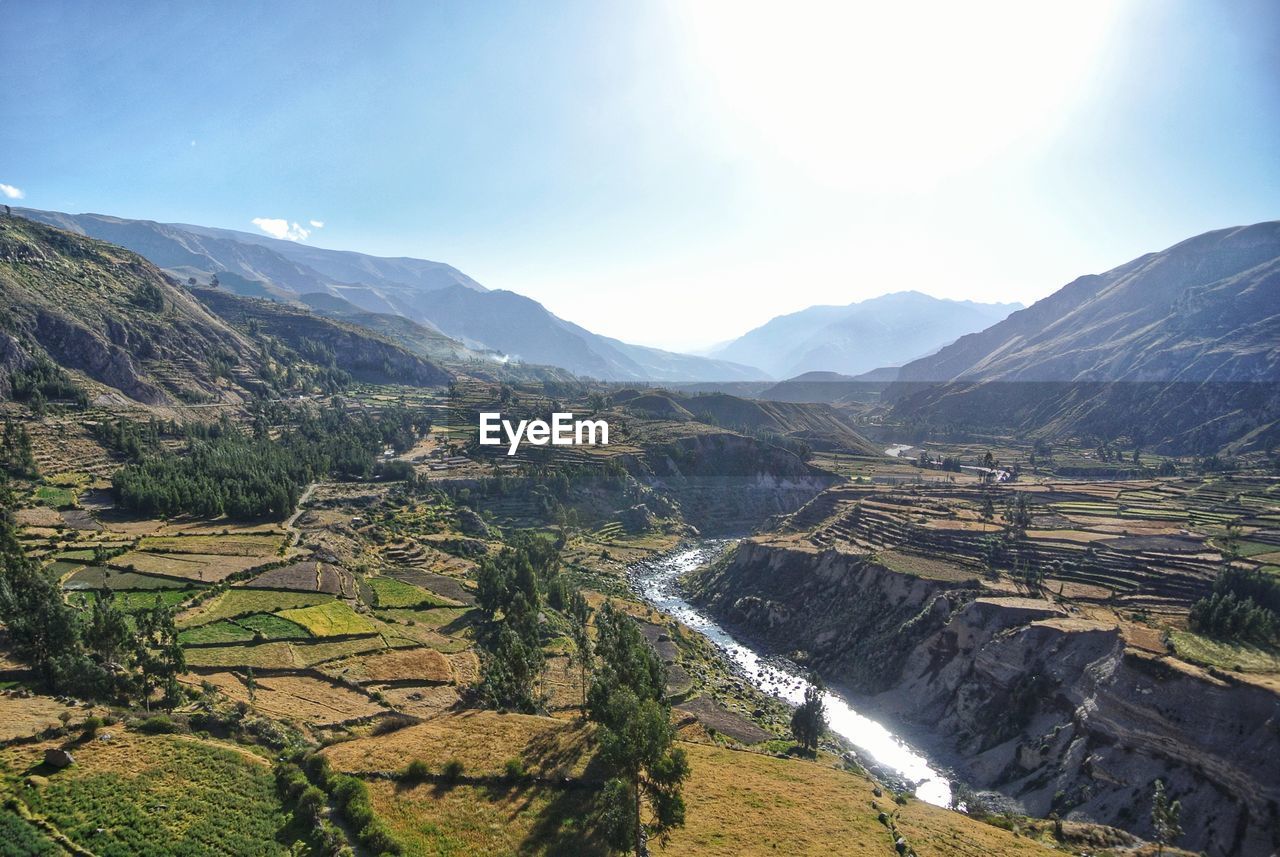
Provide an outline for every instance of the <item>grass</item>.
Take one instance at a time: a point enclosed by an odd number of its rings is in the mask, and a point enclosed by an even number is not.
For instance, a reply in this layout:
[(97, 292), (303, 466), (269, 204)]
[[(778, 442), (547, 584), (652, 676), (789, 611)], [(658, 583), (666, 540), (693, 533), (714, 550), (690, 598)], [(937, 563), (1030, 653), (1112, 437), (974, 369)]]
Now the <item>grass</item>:
[[(777, 855), (894, 854), (893, 836), (878, 819), (879, 812), (892, 813), (909, 846), (921, 854), (979, 854), (1003, 857), (1045, 854), (1044, 845), (914, 799), (900, 807), (887, 797), (876, 799), (871, 781), (826, 764), (730, 750), (704, 744), (682, 743), (693, 770), (683, 791), (688, 807), (686, 826), (673, 831), (670, 843), (660, 853), (695, 857), (773, 857)], [(369, 784), (374, 811), (406, 845), (408, 853), (461, 857), (606, 853), (588, 826), (595, 792), (592, 788), (560, 789), (528, 784), (442, 787), (377, 781)], [(463, 762), (467, 774), (502, 774), (512, 758), (526, 763), (532, 752), (535, 764), (544, 758), (589, 756), (588, 728), (541, 718), (485, 713), (485, 722), (465, 723), (481, 714), (439, 718), (383, 736), (338, 744), (324, 751), (339, 769), (350, 767), (401, 769), (408, 760), (421, 759), (436, 771), (451, 757)], [(457, 738), (445, 727), (454, 720)]]
[(294, 639), (305, 639), (310, 635), (305, 628), (280, 616), (265, 614), (253, 614), (236, 620), (237, 624), (259, 634), (264, 638), (271, 640)]
[(73, 573), (66, 581), (65, 587), (72, 590), (108, 588), (116, 590), (151, 590), (174, 589), (186, 591), (191, 588), (189, 582), (168, 578), (112, 569), (101, 566), (89, 566)]
[(180, 631), (179, 642), (185, 645), (200, 644), (222, 644), (251, 641), (254, 637), (253, 632), (230, 620), (223, 620)]
[(57, 509), (68, 508), (74, 506), (76, 501), (76, 492), (67, 488), (49, 485), (43, 485), (36, 488), (34, 492), (34, 499), (41, 504)]
[[(115, 606), (126, 612), (135, 612), (152, 608), (158, 602), (166, 606), (172, 606), (181, 602), (194, 593), (194, 589), (155, 589), (151, 590), (131, 590), (115, 591)], [(85, 598), (87, 604), (97, 597), (95, 590), (73, 592), (70, 599)]]
[(280, 611), (280, 616), (303, 627), (316, 637), (327, 637), (372, 634), (376, 633), (375, 627), (364, 617), (358, 614), (344, 602), (332, 601), (327, 603), (310, 607)]
[(374, 577), (368, 579), (367, 583), (374, 594), (376, 606), (380, 608), (398, 608), (435, 607), (448, 605), (449, 602), (422, 588), (392, 578)]
[(0, 857), (62, 857), (64, 850), (38, 828), (7, 807), (0, 807)]
[(1170, 641), (1179, 657), (1196, 664), (1225, 670), (1252, 673), (1280, 673), (1280, 655), (1249, 645), (1220, 641), (1187, 631), (1170, 631)]
[[(276, 838), (289, 821), (277, 799), (270, 767), (224, 747), (173, 736), (143, 736), (117, 731), (113, 742), (84, 744), (75, 751), (77, 764), (60, 772), (46, 772), (48, 785), (21, 791), (33, 812), (44, 815), (74, 842), (101, 857), (161, 857), (165, 855), (249, 855), (271, 857), (289, 852)], [(15, 748), (3, 756), (11, 777), (38, 763), (43, 746)]]
[(333, 600), (333, 596), (314, 592), (279, 591), (232, 588), (211, 600), (197, 613), (178, 621), (179, 628), (257, 613), (268, 613), (323, 604)]

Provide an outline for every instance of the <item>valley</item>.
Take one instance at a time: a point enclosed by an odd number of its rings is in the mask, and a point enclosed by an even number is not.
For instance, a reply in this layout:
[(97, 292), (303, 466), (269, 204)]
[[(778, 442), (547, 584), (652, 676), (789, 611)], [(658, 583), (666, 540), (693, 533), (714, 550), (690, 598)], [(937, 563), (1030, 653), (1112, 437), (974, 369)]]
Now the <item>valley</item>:
[[(991, 423), (925, 421), (893, 395), (796, 402), (575, 376), (564, 367), (502, 362), (385, 317), (326, 317), (302, 302), (267, 301), (182, 282), (122, 248), (13, 217), (0, 219), (9, 396), (0, 406), (6, 499), (0, 650), (0, 824), (7, 833), (0, 854), (605, 854), (639, 850), (684, 854), (1019, 854), (1270, 853), (1280, 798), (1273, 770), (1280, 677), (1275, 621), (1280, 563), (1280, 484), (1264, 426), (1211, 447), (1158, 433), (1020, 432)], [(482, 414), (497, 413), (514, 426), (571, 418), (609, 425), (608, 436), (580, 445), (482, 443)], [(631, 781), (617, 754), (631, 718), (645, 718), (658, 744)], [(1155, 781), (1181, 804), (1182, 834), (1162, 842), (1151, 823)], [(807, 744), (795, 715), (811, 698), (822, 700), (823, 725)], [(968, 396), (963, 383), (928, 394)]]

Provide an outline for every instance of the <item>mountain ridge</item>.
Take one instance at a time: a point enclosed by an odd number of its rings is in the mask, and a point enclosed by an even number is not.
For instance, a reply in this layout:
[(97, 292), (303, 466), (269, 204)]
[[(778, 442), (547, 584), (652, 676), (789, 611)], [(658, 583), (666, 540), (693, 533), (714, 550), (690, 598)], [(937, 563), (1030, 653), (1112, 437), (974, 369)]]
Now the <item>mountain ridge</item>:
[(830, 371), (854, 376), (884, 366), (904, 363), (932, 352), (963, 335), (986, 327), (1022, 306), (1016, 303), (984, 303), (935, 298), (917, 291), (899, 291), (844, 305), (816, 305), (774, 318), (711, 352), (712, 356), (760, 366), (775, 377), (788, 379), (813, 371)]
[[(115, 243), (137, 252), (180, 279), (218, 276), (222, 285), (237, 294), (300, 303), (304, 295), (322, 293), (338, 297), (365, 312), (381, 315), (400, 315), (466, 341), (466, 345), (608, 381), (669, 382), (697, 380), (755, 380), (767, 374), (754, 367), (634, 345), (599, 335), (553, 314), (535, 300), (501, 289), (490, 290), (448, 264), (404, 257), (379, 257), (348, 251), (337, 251), (235, 230), (123, 218), (94, 214), (71, 214), (16, 207), (15, 214), (53, 226)], [(537, 342), (530, 335), (531, 329), (540, 332)], [(522, 299), (514, 303), (506, 294)]]

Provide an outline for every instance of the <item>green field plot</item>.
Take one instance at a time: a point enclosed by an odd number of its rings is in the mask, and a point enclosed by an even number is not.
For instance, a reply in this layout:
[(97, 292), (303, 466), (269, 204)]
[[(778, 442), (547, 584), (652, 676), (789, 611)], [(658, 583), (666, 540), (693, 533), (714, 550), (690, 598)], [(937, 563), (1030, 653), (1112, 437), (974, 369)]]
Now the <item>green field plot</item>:
[(333, 600), (333, 596), (321, 593), (288, 591), (256, 590), (232, 588), (208, 602), (197, 612), (178, 621), (179, 627), (190, 627), (215, 621), (258, 613), (268, 613), (323, 604)]
[(307, 629), (282, 617), (272, 614), (263, 613), (246, 616), (235, 620), (237, 624), (266, 639), (271, 640), (304, 639), (310, 636)]
[(424, 606), (431, 607), (451, 605), (450, 602), (420, 587), (391, 578), (374, 577), (366, 581), (374, 594), (376, 607), (385, 608), (410, 608)]
[(306, 629), (281, 617), (270, 614), (252, 614), (234, 620), (226, 619), (185, 629), (180, 634), (180, 642), (190, 645), (227, 644), (252, 641), (302, 639), (310, 637)]
[(230, 620), (221, 620), (215, 622), (186, 629), (180, 632), (179, 641), (184, 645), (217, 644), (227, 644), (239, 642), (247, 642), (254, 639), (254, 632)]
[(1165, 520), (1169, 521), (1184, 520), (1188, 517), (1188, 513), (1183, 510), (1165, 507), (1133, 506), (1126, 506), (1121, 509), (1121, 516), (1146, 520)]
[(69, 488), (48, 485), (42, 485), (35, 489), (33, 496), (38, 503), (55, 508), (67, 508), (75, 505), (77, 493)]
[[(48, 773), (48, 783), (39, 789), (22, 789), (21, 798), (35, 814), (43, 815), (76, 844), (99, 857), (161, 857), (165, 855), (256, 855), (268, 857), (290, 853), (276, 838), (289, 821), (275, 790), (270, 766), (225, 748), (173, 736), (118, 735), (111, 743), (94, 742), (76, 749), (76, 764), (62, 771)], [(5, 753), (5, 766), (12, 777), (36, 761), (37, 747)]]
[(64, 581), (64, 588), (71, 590), (97, 589), (108, 588), (116, 590), (130, 590), (187, 589), (191, 588), (191, 582), (106, 568), (102, 566), (83, 566)]
[(1187, 631), (1170, 631), (1170, 642), (1179, 657), (1190, 662), (1218, 669), (1252, 673), (1280, 673), (1280, 655), (1252, 646), (1220, 641)]
[(316, 637), (328, 637), (367, 634), (376, 634), (376, 629), (368, 619), (358, 614), (344, 602), (332, 601), (327, 603), (310, 607), (280, 611), (280, 616), (303, 627)]

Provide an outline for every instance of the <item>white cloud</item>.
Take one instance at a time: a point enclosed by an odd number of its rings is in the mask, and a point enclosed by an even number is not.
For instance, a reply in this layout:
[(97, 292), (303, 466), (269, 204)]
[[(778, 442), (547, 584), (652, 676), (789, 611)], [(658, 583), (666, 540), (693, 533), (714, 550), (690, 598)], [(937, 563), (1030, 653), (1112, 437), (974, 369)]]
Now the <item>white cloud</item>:
[(252, 219), (251, 223), (273, 238), (294, 241), (302, 241), (309, 237), (311, 230), (305, 228), (296, 222), (291, 222), (282, 218), (264, 218), (260, 217)]
[(309, 220), (309, 225), (316, 229), (322, 229), (325, 225), (324, 221), (316, 220)]
[(12, 185), (0, 183), (0, 194), (9, 199), (24, 199), (25, 193), (20, 189)]

